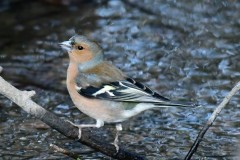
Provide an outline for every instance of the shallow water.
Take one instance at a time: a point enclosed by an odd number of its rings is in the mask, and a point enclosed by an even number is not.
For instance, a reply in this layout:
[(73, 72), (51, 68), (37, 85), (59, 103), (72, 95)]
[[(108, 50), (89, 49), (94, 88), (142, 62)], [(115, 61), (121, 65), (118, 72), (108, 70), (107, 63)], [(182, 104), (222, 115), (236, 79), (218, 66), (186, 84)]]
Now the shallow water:
[[(38, 103), (63, 118), (82, 122), (93, 123), (92, 119), (80, 113), (73, 105), (67, 93), (65, 85), (66, 70), (68, 62), (67, 54), (59, 48), (58, 43), (67, 39), (76, 33), (82, 34), (97, 40), (105, 51), (106, 58), (112, 61), (128, 75), (146, 84), (166, 97), (176, 100), (197, 102), (203, 106), (194, 109), (174, 108), (149, 110), (123, 124), (124, 129), (120, 137), (122, 145), (131, 150), (145, 156), (149, 159), (183, 159), (201, 128), (205, 123), (216, 106), (240, 79), (240, 58), (239, 54), (240, 46), (240, 5), (239, 1), (210, 1), (204, 0), (196, 2), (183, 1), (179, 2), (173, 1), (150, 0), (140, 1), (135, 0), (125, 1), (85, 1), (75, 2), (65, 5), (40, 1), (18, 0), (7, 1), (3, 0), (0, 4), (0, 65), (4, 67), (3, 77), (21, 90), (36, 90), (37, 94), (34, 99)], [(84, 159), (92, 159), (109, 158), (94, 151), (83, 145), (74, 143), (48, 127), (40, 121), (28, 115), (14, 104), (0, 96), (0, 159), (64, 159), (68, 157), (58, 153), (54, 153), (49, 147), (49, 143), (53, 143), (73, 150), (82, 153)], [(238, 159), (240, 125), (239, 94), (237, 94), (220, 114), (214, 124), (208, 131), (194, 156), (194, 159)], [(114, 127), (106, 126), (102, 130), (107, 139), (113, 140)]]

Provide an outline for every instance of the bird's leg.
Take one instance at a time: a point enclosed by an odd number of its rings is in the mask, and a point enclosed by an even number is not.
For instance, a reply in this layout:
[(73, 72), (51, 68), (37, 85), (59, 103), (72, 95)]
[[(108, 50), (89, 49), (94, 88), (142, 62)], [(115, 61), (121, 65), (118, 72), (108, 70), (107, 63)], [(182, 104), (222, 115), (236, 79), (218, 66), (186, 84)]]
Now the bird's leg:
[(118, 139), (119, 135), (119, 131), (122, 131), (122, 126), (119, 122), (117, 125), (116, 123), (116, 133), (115, 138), (113, 144), (115, 146), (117, 153), (119, 151), (119, 147), (118, 144), (119, 140)]
[(100, 120), (96, 120), (96, 124), (75, 124), (72, 122), (68, 120), (67, 121), (74, 126), (79, 128), (79, 132), (78, 137), (80, 140), (81, 136), (81, 130), (82, 128), (93, 127), (99, 128), (103, 126), (104, 124), (104, 122)]

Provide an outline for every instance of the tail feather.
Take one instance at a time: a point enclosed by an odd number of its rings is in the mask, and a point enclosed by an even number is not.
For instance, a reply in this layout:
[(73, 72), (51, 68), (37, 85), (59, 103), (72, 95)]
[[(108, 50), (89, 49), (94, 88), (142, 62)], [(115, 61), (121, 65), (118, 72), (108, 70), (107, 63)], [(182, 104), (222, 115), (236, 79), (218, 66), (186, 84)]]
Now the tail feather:
[(163, 107), (187, 107), (194, 108), (200, 106), (198, 104), (189, 102), (190, 103), (184, 103), (176, 101), (165, 101), (167, 102), (162, 103), (164, 102), (158, 103), (153, 103), (156, 105), (160, 107), (162, 106)]

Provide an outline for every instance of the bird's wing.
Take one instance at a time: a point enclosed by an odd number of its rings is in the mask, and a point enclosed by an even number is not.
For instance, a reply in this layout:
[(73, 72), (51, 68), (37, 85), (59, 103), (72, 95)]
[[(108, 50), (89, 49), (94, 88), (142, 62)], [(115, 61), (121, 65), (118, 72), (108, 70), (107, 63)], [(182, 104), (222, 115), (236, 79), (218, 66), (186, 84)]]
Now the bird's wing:
[(78, 93), (85, 97), (99, 99), (115, 101), (124, 102), (145, 103), (151, 103), (162, 106), (183, 106), (183, 104), (177, 103), (173, 103), (168, 99), (153, 91), (148, 87), (130, 78), (128, 78), (125, 80), (104, 84), (99, 87), (97, 87), (89, 86), (83, 89), (78, 90)]

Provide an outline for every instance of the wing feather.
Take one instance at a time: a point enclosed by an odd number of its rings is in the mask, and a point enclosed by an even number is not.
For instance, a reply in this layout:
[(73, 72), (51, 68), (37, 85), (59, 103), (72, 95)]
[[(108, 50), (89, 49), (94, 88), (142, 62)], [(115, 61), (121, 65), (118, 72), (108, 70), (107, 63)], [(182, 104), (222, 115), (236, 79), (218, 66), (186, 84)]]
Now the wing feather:
[(78, 92), (80, 94), (86, 97), (93, 98), (109, 100), (116, 101), (126, 102), (145, 103), (154, 103), (159, 104), (157, 103), (165, 104), (165, 103), (170, 101), (170, 100), (164, 97), (153, 91), (148, 87), (130, 78), (126, 78), (128, 79), (120, 81), (103, 84), (103, 85), (99, 87), (95, 87), (91, 86), (85, 88), (81, 88)]

